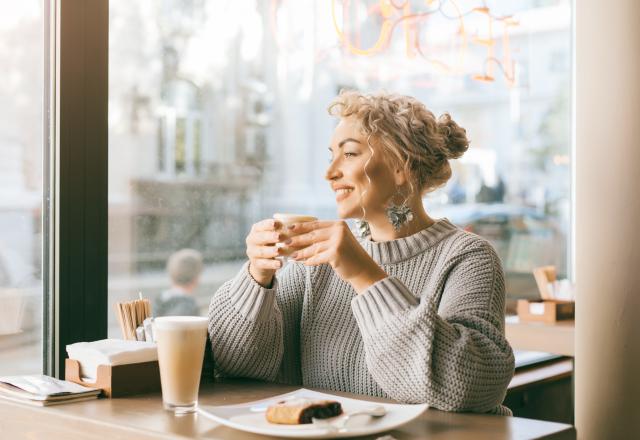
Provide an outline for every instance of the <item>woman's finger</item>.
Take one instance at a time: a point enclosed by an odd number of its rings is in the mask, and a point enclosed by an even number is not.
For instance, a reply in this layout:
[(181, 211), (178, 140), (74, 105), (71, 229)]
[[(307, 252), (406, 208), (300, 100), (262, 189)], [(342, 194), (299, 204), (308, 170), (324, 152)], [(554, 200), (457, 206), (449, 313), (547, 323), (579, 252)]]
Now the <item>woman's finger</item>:
[(252, 246), (247, 249), (247, 254), (250, 259), (271, 259), (276, 257), (280, 255), (281, 248), (274, 246)]
[(266, 245), (273, 245), (281, 241), (285, 238), (285, 234), (281, 232), (273, 231), (259, 231), (253, 232), (247, 237), (247, 244), (252, 245), (257, 245), (261, 246)]
[(323, 252), (326, 248), (322, 243), (316, 243), (304, 248), (293, 253), (291, 256), (294, 260), (299, 261), (304, 261), (318, 254)]
[(328, 240), (331, 236), (332, 231), (331, 228), (324, 228), (322, 229), (317, 229), (300, 235), (292, 236), (289, 240), (285, 241), (285, 246), (300, 248), (312, 245), (312, 244), (323, 241)]
[(316, 266), (321, 264), (330, 263), (331, 253), (328, 249), (322, 252), (319, 252), (305, 260), (302, 262), (307, 266)]
[(252, 232), (267, 231), (274, 231), (280, 227), (281, 223), (274, 219), (265, 219), (256, 223), (252, 227)]
[(269, 270), (276, 270), (282, 267), (282, 261), (277, 259), (255, 259), (250, 262), (258, 269)]
[(335, 224), (335, 221), (312, 221), (310, 222), (295, 223), (287, 228), (295, 233), (300, 234), (323, 228), (327, 228)]

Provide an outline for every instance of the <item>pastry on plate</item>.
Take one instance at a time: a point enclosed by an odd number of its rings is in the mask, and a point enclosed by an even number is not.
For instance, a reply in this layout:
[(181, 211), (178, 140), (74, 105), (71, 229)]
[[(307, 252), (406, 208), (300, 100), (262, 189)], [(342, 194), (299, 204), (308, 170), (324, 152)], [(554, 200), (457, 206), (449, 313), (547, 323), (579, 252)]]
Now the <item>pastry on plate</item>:
[(293, 399), (291, 400), (281, 401), (267, 407), (266, 416), (267, 421), (271, 423), (292, 425), (299, 424), (308, 424), (312, 422), (312, 418), (324, 419), (334, 417), (342, 414), (342, 408), (340, 402), (336, 401), (326, 400)]

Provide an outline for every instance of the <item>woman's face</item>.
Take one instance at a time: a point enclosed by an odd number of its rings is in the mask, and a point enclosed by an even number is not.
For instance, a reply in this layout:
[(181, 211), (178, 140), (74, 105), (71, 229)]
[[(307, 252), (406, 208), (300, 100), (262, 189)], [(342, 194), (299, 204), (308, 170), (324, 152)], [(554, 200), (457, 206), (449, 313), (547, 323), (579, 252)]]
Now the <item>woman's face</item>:
[(388, 200), (395, 194), (397, 185), (397, 176), (384, 159), (384, 154), (372, 138), (371, 143), (372, 149), (368, 147), (366, 136), (361, 133), (358, 121), (352, 118), (342, 118), (336, 128), (332, 137), (330, 147), (330, 163), (325, 176), (335, 193), (337, 205), (337, 210), (339, 218), (362, 218), (364, 213), (367, 220), (377, 217), (384, 212)]

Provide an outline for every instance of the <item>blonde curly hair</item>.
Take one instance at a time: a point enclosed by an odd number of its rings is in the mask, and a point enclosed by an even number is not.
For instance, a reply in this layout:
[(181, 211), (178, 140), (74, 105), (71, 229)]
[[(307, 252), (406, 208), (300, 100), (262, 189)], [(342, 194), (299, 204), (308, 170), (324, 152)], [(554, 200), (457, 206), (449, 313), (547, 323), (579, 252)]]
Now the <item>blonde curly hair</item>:
[(411, 188), (418, 188), (421, 196), (446, 184), (452, 174), (449, 160), (461, 157), (468, 148), (469, 144), (465, 129), (461, 127), (446, 112), (438, 118), (414, 97), (385, 93), (365, 94), (355, 91), (342, 90), (328, 108), (329, 114), (341, 118), (356, 117), (370, 146), (373, 139), (387, 152), (392, 165), (402, 167), (410, 180)]

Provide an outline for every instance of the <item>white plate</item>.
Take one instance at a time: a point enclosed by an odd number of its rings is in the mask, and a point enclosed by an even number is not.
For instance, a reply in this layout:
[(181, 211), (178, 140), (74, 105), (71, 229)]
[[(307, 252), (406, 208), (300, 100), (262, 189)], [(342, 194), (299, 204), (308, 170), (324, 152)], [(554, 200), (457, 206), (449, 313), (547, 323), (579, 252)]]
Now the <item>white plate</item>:
[[(304, 389), (300, 389), (293, 392), (243, 404), (224, 406), (200, 406), (198, 413), (221, 424), (243, 431), (285, 438), (340, 438), (373, 434), (391, 430), (408, 422), (419, 416), (428, 408), (427, 404), (414, 405), (392, 404), (380, 403), (353, 399)], [(297, 398), (332, 400), (338, 400), (342, 405), (344, 415), (329, 420), (337, 426), (340, 426), (341, 417), (353, 412), (381, 405), (385, 407), (387, 414), (379, 419), (366, 416), (358, 416), (350, 420), (347, 427), (338, 431), (331, 429), (317, 427), (312, 424), (298, 425), (280, 425), (267, 422), (265, 417), (266, 407), (279, 401)]]

